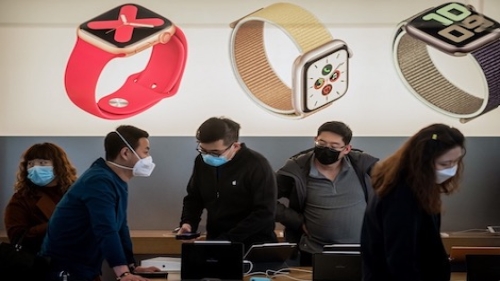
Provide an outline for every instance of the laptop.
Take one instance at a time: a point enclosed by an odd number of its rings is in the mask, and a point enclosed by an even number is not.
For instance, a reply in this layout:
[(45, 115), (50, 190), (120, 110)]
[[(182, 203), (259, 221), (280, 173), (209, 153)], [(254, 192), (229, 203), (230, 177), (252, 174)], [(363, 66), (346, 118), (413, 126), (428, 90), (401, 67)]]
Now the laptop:
[(500, 255), (466, 255), (466, 263), (467, 277), (467, 281), (496, 281), (500, 280)]
[(313, 255), (313, 281), (362, 281), (362, 261), (360, 253), (349, 253), (327, 252), (323, 252), (321, 253), (317, 253)]
[(343, 253), (360, 254), (361, 250), (361, 248), (360, 244), (333, 244), (329, 245), (325, 245), (323, 248), (323, 252), (328, 252)]
[(180, 273), (181, 267), (181, 258), (167, 257), (156, 257), (149, 259), (145, 259), (141, 261), (141, 266), (144, 267), (148, 267), (153, 266), (159, 268), (161, 272)]
[(291, 258), (293, 254), (297, 251), (297, 243), (288, 243), (272, 243), (256, 244), (251, 246), (244, 256), (244, 260), (252, 263), (251, 269), (247, 271), (247, 273), (254, 272), (266, 272), (266, 270), (272, 270), (276, 271), (284, 268), (288, 268), (287, 260)]
[(235, 281), (239, 281), (243, 280), (243, 251), (244, 247), (242, 243), (238, 243), (226, 241), (196, 241), (191, 243), (183, 243), (181, 251), (181, 280), (208, 280)]

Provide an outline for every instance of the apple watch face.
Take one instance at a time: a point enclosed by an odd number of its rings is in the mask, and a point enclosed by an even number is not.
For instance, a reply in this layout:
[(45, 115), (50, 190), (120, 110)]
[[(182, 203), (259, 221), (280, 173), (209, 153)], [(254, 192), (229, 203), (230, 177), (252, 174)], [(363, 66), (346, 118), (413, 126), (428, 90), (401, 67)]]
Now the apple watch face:
[(171, 26), (172, 22), (162, 16), (139, 5), (133, 4), (125, 4), (108, 11), (80, 25), (80, 29), (118, 48), (123, 48), (132, 45), (145, 39)]
[(346, 93), (348, 86), (348, 54), (347, 49), (343, 48), (337, 50), (311, 62), (305, 63), (304, 80), (303, 98), (304, 104), (304, 112), (309, 112), (314, 111), (328, 104), (341, 97)]
[(418, 15), (407, 24), (406, 29), (408, 34), (418, 38), (437, 48), (450, 53), (467, 53), (471, 51), (495, 40), (500, 36), (500, 24), (492, 19), (467, 8), (463, 3), (451, 2), (436, 7), (428, 10)]

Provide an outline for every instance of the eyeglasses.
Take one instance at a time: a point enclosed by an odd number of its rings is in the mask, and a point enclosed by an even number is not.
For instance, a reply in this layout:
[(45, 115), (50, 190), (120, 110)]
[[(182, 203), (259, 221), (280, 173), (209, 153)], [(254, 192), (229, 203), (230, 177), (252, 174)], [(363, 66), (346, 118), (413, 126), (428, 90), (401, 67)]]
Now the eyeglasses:
[(341, 151), (347, 146), (341, 146), (334, 144), (330, 144), (325, 141), (321, 140), (318, 140), (314, 142), (316, 146), (321, 148), (325, 148), (325, 147), (332, 151)]
[(211, 155), (215, 157), (219, 157), (222, 155), (231, 148), (234, 143), (233, 141), (228, 147), (221, 151), (222, 150), (215, 150), (207, 151), (200, 146), (200, 144), (199, 143), (196, 149), (200, 154), (205, 155)]

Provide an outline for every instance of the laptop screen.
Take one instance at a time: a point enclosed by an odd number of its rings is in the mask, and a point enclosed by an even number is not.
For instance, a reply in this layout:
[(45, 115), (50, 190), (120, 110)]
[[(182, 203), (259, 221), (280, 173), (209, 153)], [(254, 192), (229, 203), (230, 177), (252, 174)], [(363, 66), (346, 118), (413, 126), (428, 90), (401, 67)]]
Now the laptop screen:
[(239, 243), (233, 243), (225, 241), (197, 241), (193, 243), (183, 243), (181, 254), (181, 280), (188, 280), (217, 279), (224, 280), (243, 280), (243, 244)]
[(280, 262), (282, 263), (287, 261), (292, 255), (296, 250), (296, 243), (267, 243), (261, 244), (252, 245), (250, 249), (247, 252), (244, 257), (245, 260), (248, 260), (254, 263), (259, 263)]
[(500, 255), (466, 255), (466, 263), (467, 277), (467, 281), (496, 281), (500, 280)]
[(328, 252), (318, 253), (313, 255), (313, 281), (362, 281), (362, 262), (360, 254), (340, 254)]

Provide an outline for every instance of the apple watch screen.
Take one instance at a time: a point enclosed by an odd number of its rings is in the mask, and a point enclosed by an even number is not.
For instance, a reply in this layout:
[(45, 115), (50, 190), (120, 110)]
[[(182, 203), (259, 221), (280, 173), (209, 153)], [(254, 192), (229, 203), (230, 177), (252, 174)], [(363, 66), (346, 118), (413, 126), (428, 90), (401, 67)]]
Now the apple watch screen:
[(303, 89), (304, 112), (309, 112), (314, 111), (323, 106), (332, 102), (341, 97), (346, 93), (348, 86), (348, 56), (347, 47), (345, 46), (344, 48), (338, 49), (305, 65)]
[(448, 44), (459, 48), (463, 47), (489, 34), (494, 30), (500, 27), (499, 23), (485, 16), (474, 11), (469, 10), (465, 5), (455, 2), (450, 2), (429, 10), (419, 15), (411, 21), (408, 25)]
[(162, 16), (139, 5), (133, 4), (125, 4), (108, 11), (80, 25), (80, 29), (84, 30), (89, 33), (119, 48), (123, 48), (134, 44), (172, 25), (172, 22)]

